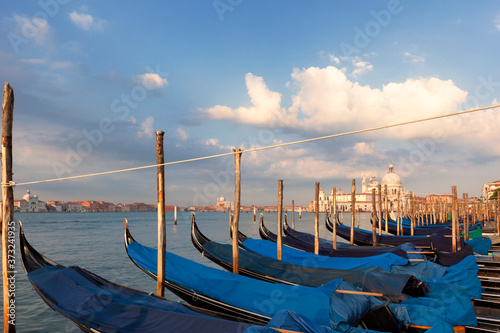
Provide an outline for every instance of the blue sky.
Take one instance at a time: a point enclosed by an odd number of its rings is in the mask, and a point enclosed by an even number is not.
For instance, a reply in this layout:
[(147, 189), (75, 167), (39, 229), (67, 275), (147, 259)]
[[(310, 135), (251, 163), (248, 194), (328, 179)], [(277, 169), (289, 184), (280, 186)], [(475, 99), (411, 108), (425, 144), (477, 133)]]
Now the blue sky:
[[(0, 77), (12, 85), (16, 96), (14, 122), (14, 179), (18, 182), (55, 178), (155, 164), (155, 130), (165, 131), (166, 161), (172, 161), (227, 152), (236, 147), (247, 149), (428, 117), (499, 103), (500, 3), (486, 0), (479, 5), (470, 1), (317, 1), (311, 4), (300, 1), (253, 1), (237, 0), (152, 2), (43, 0), (30, 2), (9, 2), (0, 8)], [(242, 155), (242, 204), (275, 204), (278, 178), (285, 181), (285, 202), (306, 205), (313, 197), (316, 180), (329, 190), (333, 185), (349, 191), (351, 180), (374, 174), (381, 179), (391, 161), (402, 177), (404, 187), (419, 194), (450, 193), (452, 184), (472, 196), (479, 196), (483, 182), (498, 179), (499, 148), (498, 109), (465, 116)], [(43, 200), (103, 200), (115, 202), (156, 202), (156, 171), (152, 169), (109, 176), (29, 186)], [(233, 157), (166, 167), (167, 203), (185, 206), (213, 204), (218, 194), (233, 198)], [(19, 199), (28, 188), (21, 185), (14, 190)]]

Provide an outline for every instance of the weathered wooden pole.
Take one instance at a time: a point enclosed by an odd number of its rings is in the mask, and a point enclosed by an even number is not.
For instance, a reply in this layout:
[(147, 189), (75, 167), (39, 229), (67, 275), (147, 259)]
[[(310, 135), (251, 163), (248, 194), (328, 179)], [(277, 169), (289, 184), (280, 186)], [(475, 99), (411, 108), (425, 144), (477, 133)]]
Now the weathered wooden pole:
[(333, 224), (332, 222), (333, 228), (333, 249), (336, 250), (337, 248), (336, 234), (337, 218), (336, 199), (336, 189), (334, 186), (332, 191), (333, 195), (332, 204), (333, 212), (332, 216)]
[(350, 244), (353, 245), (354, 243), (354, 230), (355, 224), (354, 226), (355, 220), (355, 190), (356, 192), (355, 185), (355, 179), (353, 179), (352, 182), (351, 204), (351, 223), (350, 240)]
[(315, 254), (319, 254), (319, 189), (320, 183), (316, 181), (315, 186), (315, 220), (314, 229), (315, 233), (314, 248), (314, 252)]
[(377, 231), (377, 223), (376, 218), (377, 214), (376, 205), (376, 192), (375, 188), (372, 188), (372, 238), (373, 246), (377, 246), (377, 239), (376, 235)]
[(256, 221), (256, 208), (254, 205), (253, 210), (253, 220), (255, 224)]
[(282, 214), (283, 208), (283, 180), (279, 180), (278, 183), (278, 207), (277, 228), (277, 258), (278, 260), (282, 260), (282, 232), (283, 218)]
[(489, 222), (489, 203), (488, 198), (487, 198), (485, 206), (485, 214), (486, 216), (485, 215), (486, 222)]
[(500, 191), (498, 191), (497, 194), (496, 211), (496, 215), (497, 233), (499, 237), (500, 235), (500, 211), (499, 213), (500, 205)]
[(164, 163), (164, 154), (163, 141), (164, 131), (156, 131), (156, 139), (157, 169), (157, 195), (158, 225), (158, 252), (157, 275), (157, 296), (164, 297), (165, 264), (166, 242), (165, 208), (165, 190)]
[(378, 186), (378, 220), (379, 234), (381, 237), (382, 233), (382, 188), (380, 184)]
[[(13, 219), (14, 215), (14, 199), (13, 188), (10, 184), (12, 180), (12, 131), (13, 121), (14, 95), (12, 87), (6, 82), (4, 87), (4, 91), (2, 109), (2, 141), (1, 145), (2, 191), (3, 210), (2, 215), (2, 260), (3, 302), (3, 332), (16, 332), (16, 320), (15, 293), (16, 269), (14, 260), (14, 256), (9, 249), (14, 243), (14, 255), (15, 253), (15, 224)], [(10, 286), (14, 286), (13, 291)]]
[(302, 207), (299, 207), (299, 220), (301, 220)]
[(457, 228), (458, 224), (457, 197), (457, 190), (456, 186), (452, 186), (452, 252), (456, 252), (457, 250)]
[(295, 209), (294, 200), (292, 200), (292, 229), (295, 229)]
[(467, 197), (466, 193), (463, 193), (463, 228), (464, 240), (468, 240), (468, 230), (467, 205), (467, 201), (466, 197)]
[(384, 185), (384, 190), (385, 208), (385, 233), (387, 236), (388, 232), (388, 191), (387, 184)]
[(357, 215), (357, 227), (359, 230), (360, 226), (360, 209), (358, 206), (357, 211), (358, 214)]
[(433, 221), (434, 226), (437, 222), (436, 211), (436, 205), (434, 201), (434, 197), (432, 200), (432, 207)]
[(465, 196), (465, 215), (464, 226), (465, 232), (463, 233), (467, 235), (466, 238), (468, 241), (469, 237), (469, 228), (470, 224), (469, 219), (468, 197), (468, 193), (466, 193)]
[(414, 236), (415, 217), (415, 196), (414, 192), (411, 192), (411, 201), (410, 199), (411, 205), (411, 236)]
[(177, 225), (177, 206), (174, 206), (174, 225)]
[(400, 216), (400, 189), (398, 189), (397, 196), (397, 206), (398, 204), (397, 211), (397, 235), (400, 235)]
[(242, 153), (240, 149), (233, 149), (234, 153), (235, 161), (235, 202), (233, 223), (232, 230), (232, 239), (233, 261), (233, 274), (239, 274), (239, 256), (238, 237), (239, 223), (241, 195), (241, 157)]

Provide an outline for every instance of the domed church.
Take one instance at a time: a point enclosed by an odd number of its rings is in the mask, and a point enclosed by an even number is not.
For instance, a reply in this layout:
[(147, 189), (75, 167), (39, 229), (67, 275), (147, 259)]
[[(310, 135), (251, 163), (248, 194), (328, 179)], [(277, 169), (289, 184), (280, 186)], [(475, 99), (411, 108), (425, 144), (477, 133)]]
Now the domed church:
[[(401, 178), (395, 171), (393, 164), (391, 163), (388, 168), (387, 173), (383, 177), (381, 181), (382, 196), (384, 193), (385, 185), (387, 185), (388, 199), (390, 203), (390, 207), (397, 207), (396, 204), (398, 197), (398, 191), (400, 191), (400, 200), (404, 202), (404, 198), (408, 195), (408, 191), (404, 189), (402, 183)], [(366, 181), (366, 177), (363, 178), (362, 185), (362, 193), (371, 193), (373, 188), (378, 192), (377, 188), (379, 184), (374, 175), (372, 175), (369, 182)]]

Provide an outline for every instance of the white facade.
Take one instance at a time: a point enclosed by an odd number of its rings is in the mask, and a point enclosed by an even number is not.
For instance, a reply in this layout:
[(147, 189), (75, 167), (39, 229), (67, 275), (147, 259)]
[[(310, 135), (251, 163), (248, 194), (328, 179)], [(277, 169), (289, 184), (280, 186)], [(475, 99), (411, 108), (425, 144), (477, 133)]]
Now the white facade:
[(498, 181), (492, 181), (483, 184), (483, 201), (486, 202), (496, 189), (500, 188), (500, 180), (496, 180)]
[[(390, 163), (388, 170), (379, 183), (374, 175), (371, 176), (369, 181), (367, 181), (366, 177), (363, 177), (361, 190), (356, 190), (355, 197), (355, 209), (362, 211), (372, 211), (372, 189), (375, 189), (376, 197), (376, 202), (378, 202), (378, 186), (381, 185), (382, 199), (384, 203), (385, 199), (385, 187), (387, 184), (387, 192), (388, 206), (390, 210), (397, 210), (398, 192), (399, 190), (401, 205), (403, 206), (410, 195), (408, 191), (403, 188), (401, 178), (395, 171), (394, 166)], [(350, 211), (352, 194), (350, 193), (345, 193), (340, 189), (336, 189), (336, 201), (337, 211)], [(332, 211), (333, 197), (333, 189), (329, 197), (325, 194), (322, 187), (319, 196), (319, 208), (320, 212)]]
[(37, 195), (35, 195), (31, 194), (30, 190), (27, 190), (27, 193), (23, 196), (23, 200), (16, 200), (14, 204), (18, 208), (19, 212), (44, 212), (47, 210), (46, 207), (46, 203), (40, 200), (39, 199)]

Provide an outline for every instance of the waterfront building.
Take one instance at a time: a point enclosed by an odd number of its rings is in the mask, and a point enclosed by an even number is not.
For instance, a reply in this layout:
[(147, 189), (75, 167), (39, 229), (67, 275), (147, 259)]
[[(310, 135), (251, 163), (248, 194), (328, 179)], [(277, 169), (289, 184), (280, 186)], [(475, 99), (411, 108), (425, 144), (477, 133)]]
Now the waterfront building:
[(500, 188), (500, 180), (496, 180), (498, 181), (492, 181), (483, 184), (483, 191), (482, 189), (483, 195), (483, 202), (486, 202), (491, 196), (496, 189)]
[[(380, 184), (374, 175), (371, 176), (369, 181), (363, 176), (361, 189), (357, 189), (355, 195), (355, 211), (372, 211), (372, 189), (376, 190), (376, 200), (378, 203), (378, 186), (381, 185), (382, 193), (382, 200), (385, 201), (384, 190), (387, 184), (387, 197), (389, 210), (397, 211), (398, 197), (398, 190), (400, 195), (401, 208), (405, 207), (410, 196), (410, 192), (403, 188), (401, 177), (395, 171), (394, 166), (390, 164), (387, 172), (382, 178)], [(352, 193), (344, 193), (340, 188), (336, 188), (336, 199), (337, 211), (350, 211), (351, 205)], [(319, 196), (319, 208), (320, 212), (332, 211), (333, 197), (333, 188), (329, 196), (327, 197), (322, 187)], [(315, 200), (310, 203), (310, 209), (314, 210)]]
[(30, 190), (27, 190), (27, 193), (24, 195), (22, 200), (16, 200), (14, 201), (15, 211), (20, 212), (46, 212), (47, 210), (46, 203), (43, 201), (39, 200), (38, 195), (35, 195), (31, 194)]
[(224, 196), (225, 195), (222, 195), (218, 197), (217, 198), (216, 206), (218, 211), (224, 211), (228, 209), (233, 209), (233, 205), (231, 201), (227, 201)]

